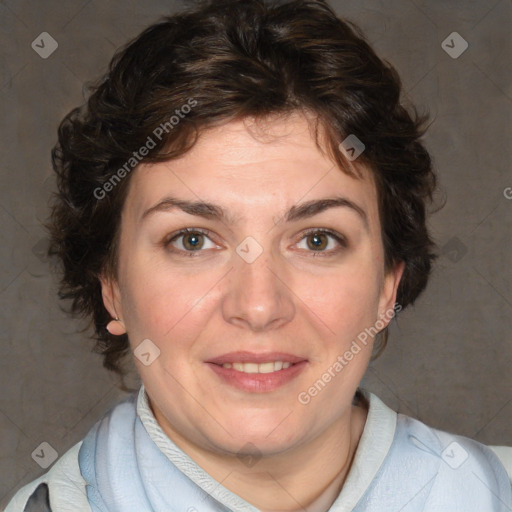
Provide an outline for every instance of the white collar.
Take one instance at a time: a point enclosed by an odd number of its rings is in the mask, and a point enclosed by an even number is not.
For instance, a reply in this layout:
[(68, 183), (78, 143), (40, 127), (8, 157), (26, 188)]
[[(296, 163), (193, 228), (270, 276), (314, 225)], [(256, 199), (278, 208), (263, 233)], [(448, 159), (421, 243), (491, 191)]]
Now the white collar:
[[(351, 512), (366, 491), (375, 477), (390, 449), (393, 441), (397, 422), (397, 413), (384, 404), (377, 396), (368, 391), (361, 389), (361, 391), (370, 404), (364, 429), (357, 448), (351, 468), (340, 493), (328, 512)], [(207, 473), (169, 438), (164, 432), (153, 415), (145, 388), (141, 386), (137, 402), (137, 413), (149, 435), (164, 455), (183, 473), (202, 489), (228, 508), (241, 512), (255, 512), (257, 509), (224, 487)]]
[(352, 465), (339, 495), (328, 512), (348, 512), (353, 510), (370, 485), (384, 461), (393, 443), (397, 422), (397, 413), (384, 404), (377, 396), (367, 390), (361, 389), (361, 391), (370, 404), (364, 429), (357, 448)]

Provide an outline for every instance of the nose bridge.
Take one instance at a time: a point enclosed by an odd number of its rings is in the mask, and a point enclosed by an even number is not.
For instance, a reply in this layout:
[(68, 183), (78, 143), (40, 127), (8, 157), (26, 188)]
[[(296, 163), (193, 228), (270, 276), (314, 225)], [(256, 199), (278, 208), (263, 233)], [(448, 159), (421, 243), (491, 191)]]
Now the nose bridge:
[(254, 261), (250, 263), (242, 259), (238, 261), (237, 265), (239, 269), (238, 282), (241, 285), (240, 290), (248, 301), (254, 301), (255, 304), (259, 302), (267, 302), (278, 293), (278, 284), (276, 264), (272, 262), (272, 258), (269, 252), (265, 252)]
[(268, 328), (274, 328), (291, 320), (294, 313), (294, 305), (291, 293), (284, 283), (284, 268), (278, 258), (274, 258), (270, 249), (266, 249), (254, 243), (256, 241), (247, 239), (237, 247), (237, 253), (233, 255), (233, 269), (226, 294), (223, 303), (223, 312), (225, 320), (230, 323), (240, 325), (256, 330), (264, 330)]

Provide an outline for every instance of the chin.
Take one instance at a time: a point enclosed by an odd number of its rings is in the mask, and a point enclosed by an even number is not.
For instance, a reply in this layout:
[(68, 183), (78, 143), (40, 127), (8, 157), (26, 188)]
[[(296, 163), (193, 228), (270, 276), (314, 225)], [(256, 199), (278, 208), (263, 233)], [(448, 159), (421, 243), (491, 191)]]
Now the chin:
[(300, 431), (304, 432), (308, 430), (306, 426), (299, 429), (297, 425), (291, 425), (287, 418), (289, 419), (293, 413), (280, 411), (279, 414), (268, 412), (263, 419), (260, 415), (257, 421), (252, 421), (245, 414), (237, 417), (231, 417), (229, 422), (222, 422), (229, 434), (228, 435), (223, 431), (222, 439), (219, 439), (220, 444), (225, 445), (228, 450), (236, 453), (244, 446), (250, 444), (255, 446), (262, 452), (280, 452), (284, 450), (293, 443), (297, 442)]
[(221, 439), (223, 440), (212, 440), (215, 451), (224, 454), (234, 455), (240, 458), (247, 456), (251, 456), (257, 458), (278, 455), (292, 448), (297, 441), (293, 440), (287, 433), (286, 437), (280, 436), (271, 439), (267, 435), (242, 435)]

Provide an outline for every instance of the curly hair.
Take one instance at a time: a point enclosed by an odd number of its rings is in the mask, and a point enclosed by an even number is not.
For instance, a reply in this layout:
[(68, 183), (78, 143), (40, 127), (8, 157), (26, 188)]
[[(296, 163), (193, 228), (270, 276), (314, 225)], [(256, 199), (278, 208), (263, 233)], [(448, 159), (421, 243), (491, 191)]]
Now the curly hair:
[[(401, 81), (395, 69), (376, 55), (357, 26), (340, 18), (323, 0), (295, 0), (270, 4), (262, 0), (213, 0), (202, 2), (151, 26), (115, 54), (105, 76), (92, 86), (86, 104), (71, 111), (59, 125), (58, 142), (52, 151), (52, 163), (57, 176), (57, 187), (48, 228), (50, 232), (50, 255), (57, 255), (62, 265), (59, 297), (71, 300), (71, 312), (92, 319), (97, 351), (104, 355), (104, 366), (122, 375), (121, 359), (129, 350), (128, 336), (112, 336), (105, 328), (111, 318), (103, 303), (99, 275), (116, 276), (117, 252), (121, 214), (132, 170), (140, 162), (161, 162), (181, 156), (193, 147), (201, 130), (245, 117), (261, 118), (300, 111), (314, 113), (316, 145), (324, 148), (341, 170), (350, 174), (350, 163), (339, 145), (348, 135), (355, 135), (366, 147), (357, 162), (370, 168), (376, 182), (386, 269), (401, 261), (406, 265), (396, 296), (401, 309), (414, 302), (427, 283), (434, 257), (434, 245), (426, 226), (427, 202), (432, 202), (436, 181), (430, 156), (420, 139), (424, 134), (427, 117), (401, 103)], [(319, 144), (319, 128), (323, 128), (324, 144)], [(387, 327), (380, 351), (387, 341)]]

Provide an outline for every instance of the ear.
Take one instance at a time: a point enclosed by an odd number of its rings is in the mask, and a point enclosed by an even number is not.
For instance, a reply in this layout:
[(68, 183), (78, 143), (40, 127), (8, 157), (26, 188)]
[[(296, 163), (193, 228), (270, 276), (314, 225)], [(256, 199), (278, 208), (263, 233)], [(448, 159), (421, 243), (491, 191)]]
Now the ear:
[(395, 264), (394, 267), (388, 270), (384, 277), (384, 282), (382, 287), (381, 294), (379, 301), (379, 319), (385, 322), (386, 326), (389, 324), (394, 315), (397, 294), (397, 290), (405, 268), (405, 262), (402, 261)]
[(120, 292), (118, 283), (112, 278), (103, 275), (99, 277), (101, 285), (103, 302), (105, 307), (113, 319), (107, 326), (107, 330), (112, 334), (117, 335), (121, 335), (126, 333), (126, 328), (123, 322), (123, 314), (120, 297)]

